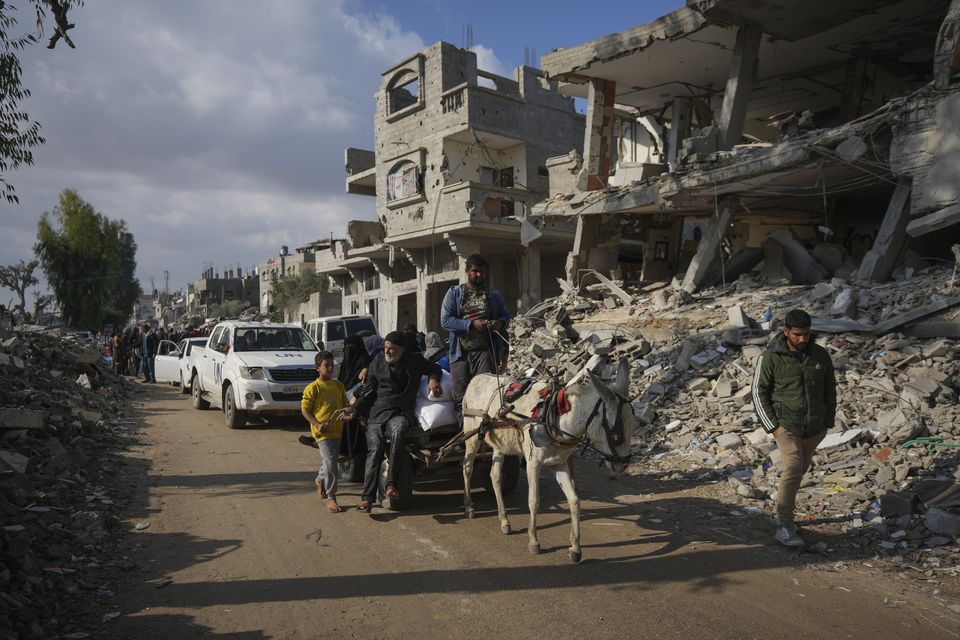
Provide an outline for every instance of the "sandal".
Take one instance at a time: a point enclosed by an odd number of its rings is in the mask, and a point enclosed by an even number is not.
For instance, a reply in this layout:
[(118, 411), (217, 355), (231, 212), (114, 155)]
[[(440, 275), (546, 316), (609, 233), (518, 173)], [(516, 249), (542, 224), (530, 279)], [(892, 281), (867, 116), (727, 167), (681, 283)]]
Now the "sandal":
[(393, 485), (389, 485), (384, 492), (384, 495), (389, 498), (399, 498), (400, 494), (397, 488)]
[(355, 510), (362, 513), (371, 513), (372, 507), (370, 501), (362, 501), (356, 506)]
[(314, 481), (318, 492), (321, 498), (326, 499), (327, 495), (324, 486), (323, 481), (318, 478)]
[(338, 504), (335, 499), (332, 499), (327, 502), (327, 506), (328, 512), (333, 513), (340, 513), (342, 510)]

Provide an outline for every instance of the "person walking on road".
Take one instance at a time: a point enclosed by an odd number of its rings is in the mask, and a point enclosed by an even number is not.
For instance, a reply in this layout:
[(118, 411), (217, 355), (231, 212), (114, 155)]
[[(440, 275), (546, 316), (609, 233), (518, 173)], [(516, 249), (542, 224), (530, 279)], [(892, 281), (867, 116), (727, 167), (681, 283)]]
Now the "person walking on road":
[(811, 341), (811, 318), (807, 312), (798, 309), (788, 312), (785, 318), (783, 332), (774, 338), (758, 360), (752, 386), (754, 403), (763, 428), (774, 436), (780, 451), (781, 474), (777, 498), (778, 527), (774, 538), (784, 546), (798, 547), (804, 544), (798, 533), (794, 518), (796, 499), (802, 477), (809, 469), (816, 449), (828, 430), (834, 426), (836, 410), (836, 384), (834, 368), (829, 353), (822, 347)]
[(466, 282), (450, 288), (444, 298), (441, 311), (441, 326), (449, 332), (449, 358), (453, 401), (461, 430), (463, 426), (462, 403), (469, 382), (477, 375), (483, 373), (495, 373), (506, 366), (507, 346), (499, 334), (507, 328), (509, 317), (499, 290), (487, 286), (488, 264), (485, 258), (478, 254), (472, 254), (466, 260)]
[(343, 421), (352, 419), (355, 413), (354, 409), (349, 408), (344, 386), (340, 381), (333, 378), (334, 364), (334, 355), (328, 351), (320, 351), (315, 358), (315, 364), (319, 377), (305, 388), (301, 402), (301, 413), (311, 426), (311, 432), (320, 452), (321, 462), (315, 482), (317, 490), (322, 499), (327, 499), (327, 511), (338, 514), (341, 510), (337, 501), (339, 471), (337, 459), (339, 452)]
[(406, 453), (405, 435), (410, 427), (418, 424), (414, 411), (415, 400), (423, 375), (429, 376), (428, 391), (431, 397), (439, 397), (441, 393), (440, 383), (442, 372), (439, 366), (426, 360), (420, 353), (406, 353), (406, 338), (401, 331), (392, 331), (384, 337), (383, 350), (372, 361), (355, 407), (360, 415), (368, 415), (366, 430), (367, 454), (362, 499), (356, 510), (369, 513), (376, 497), (381, 465), (386, 450), (386, 438), (390, 438), (389, 459), (389, 476), (386, 483), (385, 496), (392, 499), (401, 496), (397, 486), (400, 465), (407, 462), (401, 459)]

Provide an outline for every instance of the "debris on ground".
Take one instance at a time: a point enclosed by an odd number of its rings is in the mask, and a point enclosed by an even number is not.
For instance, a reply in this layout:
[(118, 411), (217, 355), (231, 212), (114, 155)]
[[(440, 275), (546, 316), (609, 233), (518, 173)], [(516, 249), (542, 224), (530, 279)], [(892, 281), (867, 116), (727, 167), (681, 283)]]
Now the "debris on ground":
[(136, 386), (113, 373), (108, 357), (74, 339), (60, 337), (58, 331), (0, 332), (0, 501), (0, 638), (91, 637), (84, 616), (97, 615), (97, 606), (109, 607), (112, 592), (96, 578), (104, 567), (123, 568), (124, 560), (114, 552), (121, 500), (110, 494), (111, 478), (118, 465), (111, 455), (122, 447), (129, 424), (123, 417), (124, 409)]
[(782, 316), (795, 307), (812, 314), (817, 341), (831, 353), (838, 377), (838, 419), (820, 446), (798, 496), (800, 523), (832, 523), (846, 534), (850, 547), (864, 555), (877, 554), (901, 565), (920, 568), (923, 581), (960, 576), (960, 404), (960, 360), (960, 296), (951, 293), (952, 266), (901, 274), (900, 280), (869, 286), (836, 278), (813, 285), (770, 286), (749, 273), (727, 286), (704, 290), (696, 298), (669, 284), (634, 289), (605, 279), (577, 290), (568, 284), (562, 294), (534, 307), (511, 323), (512, 366), (518, 375), (544, 374), (565, 380), (587, 366), (611, 380), (618, 358), (626, 357), (631, 365), (631, 396), (638, 425), (633, 442), (637, 473), (655, 473), (663, 479), (719, 484), (727, 500), (772, 517), (779, 476), (777, 443), (763, 430), (753, 405), (751, 389), (756, 360), (779, 330)]

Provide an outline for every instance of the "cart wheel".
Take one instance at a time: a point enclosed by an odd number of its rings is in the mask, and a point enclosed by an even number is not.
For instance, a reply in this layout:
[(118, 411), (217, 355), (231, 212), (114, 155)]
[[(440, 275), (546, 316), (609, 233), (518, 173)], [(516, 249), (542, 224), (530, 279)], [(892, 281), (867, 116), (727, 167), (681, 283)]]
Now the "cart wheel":
[(359, 455), (354, 457), (338, 462), (340, 477), (344, 482), (359, 483), (363, 482), (364, 477), (365, 455)]
[(385, 509), (396, 510), (404, 508), (410, 504), (412, 498), (414, 477), (412, 463), (408, 456), (401, 456), (400, 461), (400, 467), (397, 479), (397, 488), (400, 494), (398, 498), (386, 498), (385, 493), (387, 480), (389, 472), (389, 464), (386, 458), (382, 464), (377, 498)]
[[(515, 489), (518, 483), (520, 475), (521, 460), (520, 456), (507, 455), (504, 458), (501, 470), (501, 489), (504, 496), (511, 494)], [(492, 463), (484, 465), (480, 470), (481, 474), (481, 483), (486, 493), (490, 496), (495, 497), (490, 474)]]

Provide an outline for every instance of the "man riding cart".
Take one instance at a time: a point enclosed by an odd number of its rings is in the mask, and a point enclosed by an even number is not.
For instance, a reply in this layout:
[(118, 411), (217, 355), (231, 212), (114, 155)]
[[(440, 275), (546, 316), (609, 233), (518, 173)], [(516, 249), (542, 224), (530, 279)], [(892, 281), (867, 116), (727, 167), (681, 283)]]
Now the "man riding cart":
[[(393, 331), (384, 338), (383, 352), (377, 355), (370, 364), (365, 382), (356, 404), (358, 412), (367, 416), (366, 437), (367, 451), (362, 499), (356, 510), (369, 513), (376, 498), (380, 479), (380, 468), (386, 453), (388, 461), (388, 474), (384, 496), (391, 500), (399, 499), (398, 480), (402, 468), (407, 465), (406, 434), (411, 426), (418, 424), (414, 410), (416, 397), (423, 375), (429, 376), (428, 388), (431, 396), (441, 396), (440, 384), (442, 369), (435, 363), (431, 363), (418, 353), (407, 353), (405, 337), (400, 331)], [(389, 438), (389, 452), (385, 451)]]

